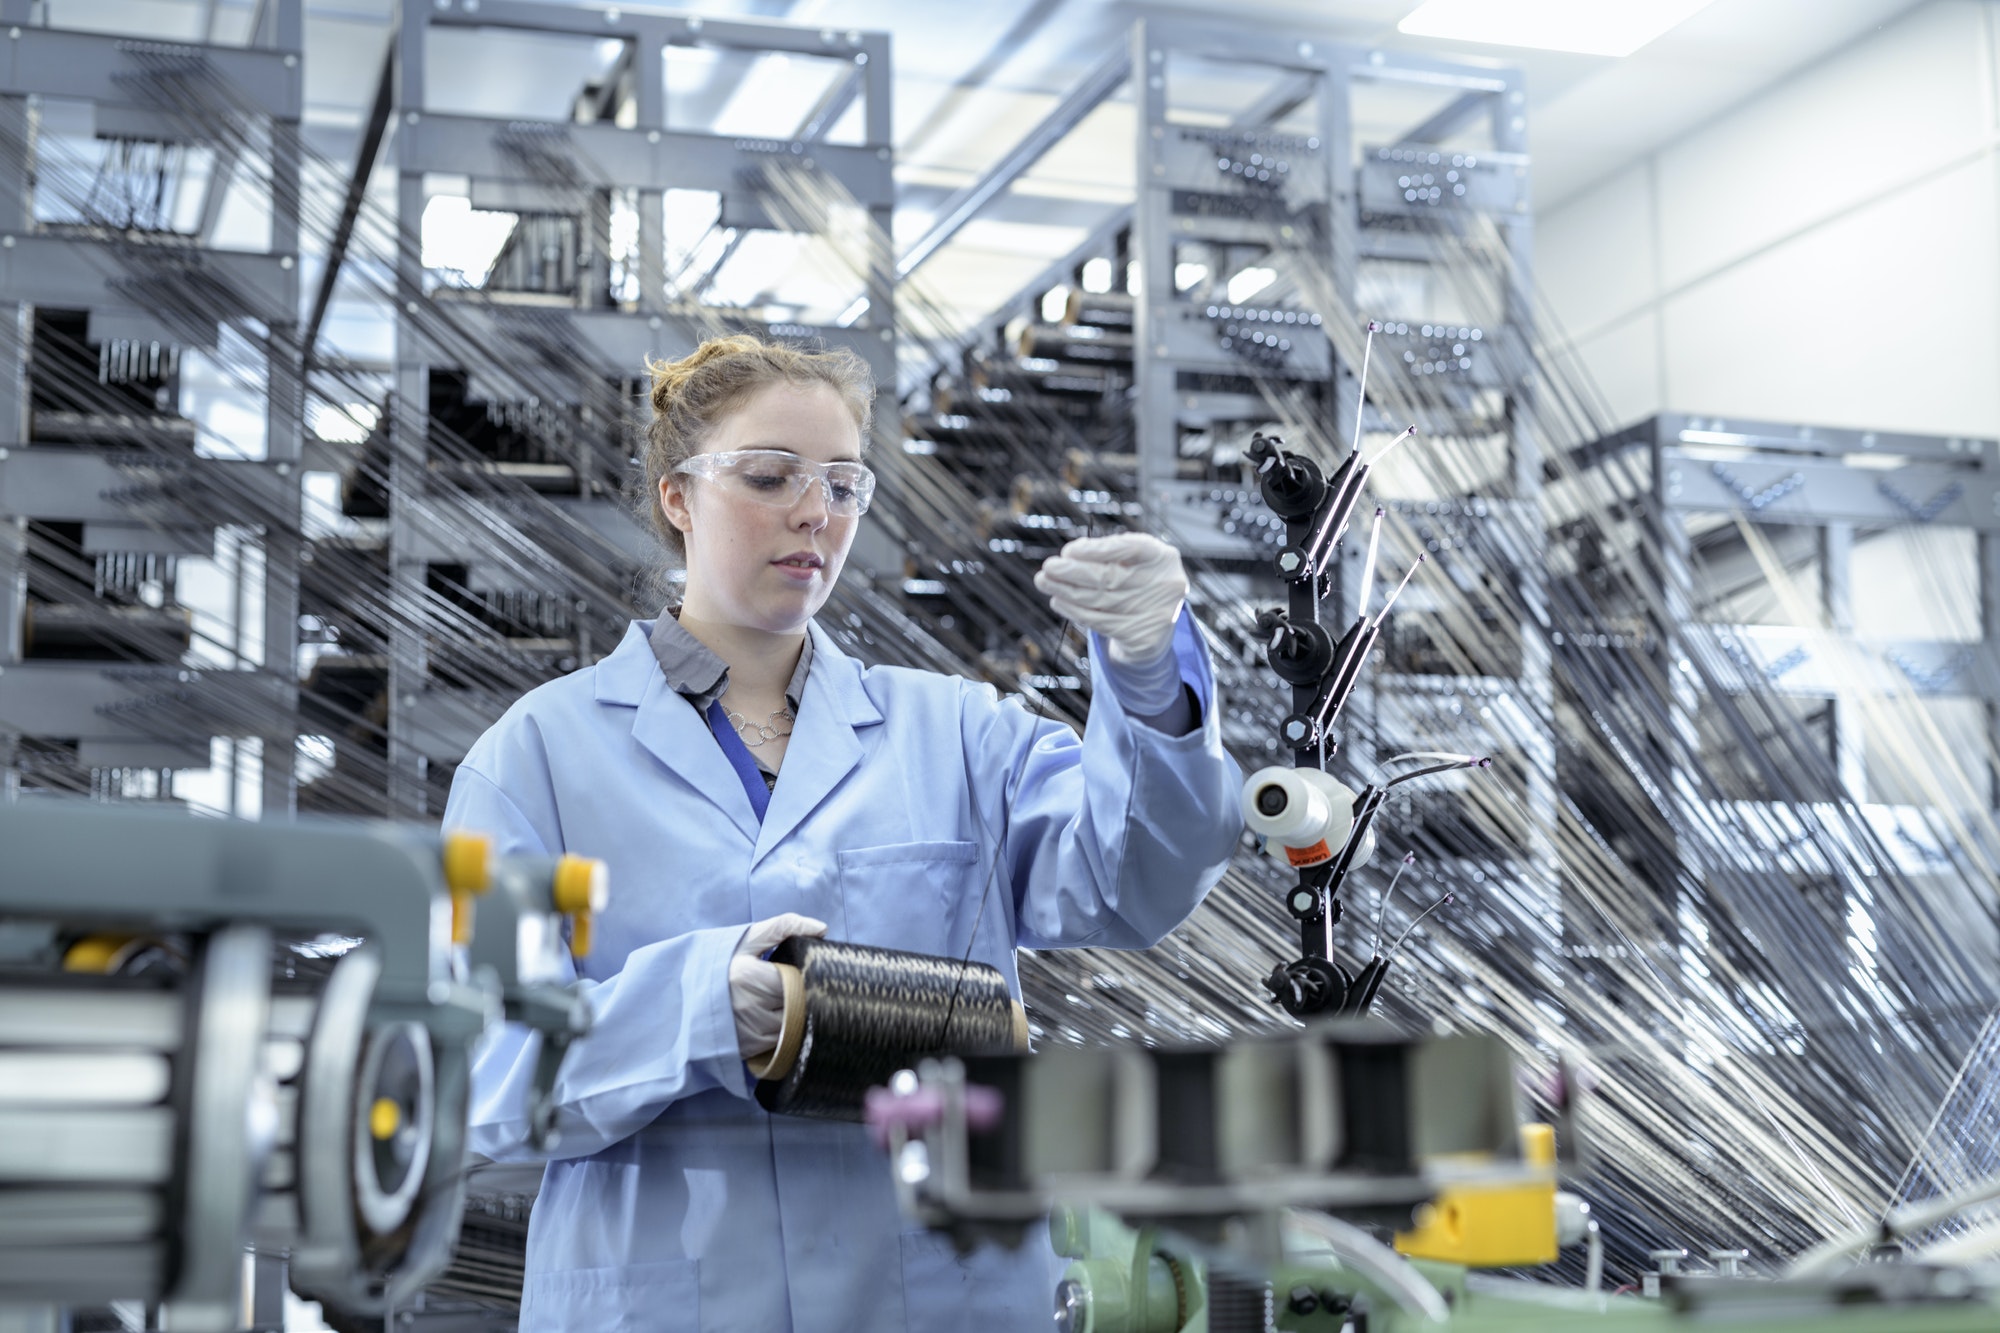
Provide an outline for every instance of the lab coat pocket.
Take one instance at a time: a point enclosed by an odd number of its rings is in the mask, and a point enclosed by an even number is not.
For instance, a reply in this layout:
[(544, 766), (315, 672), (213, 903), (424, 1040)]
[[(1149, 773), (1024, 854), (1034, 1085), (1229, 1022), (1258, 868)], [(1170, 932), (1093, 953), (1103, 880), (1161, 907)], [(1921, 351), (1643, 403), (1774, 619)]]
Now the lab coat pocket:
[(656, 1333), (666, 1330), (700, 1330), (699, 1263), (691, 1259), (600, 1268), (561, 1270), (532, 1274), (526, 1279), (519, 1330), (523, 1333)]
[(1017, 1250), (987, 1242), (961, 1256), (947, 1236), (933, 1231), (907, 1232), (900, 1234), (906, 1329), (911, 1333), (1007, 1333), (1048, 1325), (1056, 1280), (1053, 1255), (1040, 1227), (1032, 1227)]
[(838, 861), (845, 927), (851, 942), (932, 954), (947, 953), (955, 916), (963, 900), (979, 893), (979, 846), (966, 840), (903, 843), (839, 851)]

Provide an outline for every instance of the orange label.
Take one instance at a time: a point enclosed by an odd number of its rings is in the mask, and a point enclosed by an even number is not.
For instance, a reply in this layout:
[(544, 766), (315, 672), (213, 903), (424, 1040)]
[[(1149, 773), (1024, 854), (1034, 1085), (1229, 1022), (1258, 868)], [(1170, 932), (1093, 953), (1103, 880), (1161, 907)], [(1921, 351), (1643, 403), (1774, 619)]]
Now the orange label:
[(1309, 867), (1332, 859), (1332, 853), (1326, 841), (1322, 840), (1309, 847), (1301, 848), (1286, 846), (1286, 853), (1289, 864), (1295, 868)]

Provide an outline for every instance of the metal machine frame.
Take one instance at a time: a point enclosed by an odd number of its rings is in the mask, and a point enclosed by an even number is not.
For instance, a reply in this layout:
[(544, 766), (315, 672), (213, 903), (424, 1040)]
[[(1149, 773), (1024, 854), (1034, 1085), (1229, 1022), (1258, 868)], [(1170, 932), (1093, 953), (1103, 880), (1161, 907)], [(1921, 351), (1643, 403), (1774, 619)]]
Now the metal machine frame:
[[(174, 1327), (232, 1329), (245, 1245), (287, 1263), (296, 1289), (353, 1313), (377, 1313), (414, 1292), (448, 1263), (462, 1205), (472, 1045), (501, 1013), (538, 1031), (543, 1051), (526, 1115), (538, 1142), (553, 1142), (552, 1081), (565, 1049), (591, 1025), (588, 1003), (561, 961), (605, 904), (603, 865), (578, 858), (491, 857), (485, 839), (380, 824), (224, 821), (65, 802), (32, 801), (0, 807), (7, 861), (0, 868), (0, 1089), (0, 1198), (9, 1244), (0, 1247), (0, 1318), (30, 1307), (90, 1305), (128, 1298), (174, 1305)], [(274, 944), (331, 931), (353, 934), (320, 985), (285, 983)]]

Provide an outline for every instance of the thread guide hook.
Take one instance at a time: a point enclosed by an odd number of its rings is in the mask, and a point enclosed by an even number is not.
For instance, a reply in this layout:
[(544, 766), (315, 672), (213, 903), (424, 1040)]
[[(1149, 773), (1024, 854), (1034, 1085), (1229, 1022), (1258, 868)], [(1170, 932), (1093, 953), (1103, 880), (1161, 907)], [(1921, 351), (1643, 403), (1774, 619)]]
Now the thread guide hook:
[[(1420, 552), (1371, 615), (1386, 507), (1376, 507), (1360, 577), (1354, 620), (1336, 642), (1322, 623), (1322, 602), (1335, 591), (1335, 551), (1347, 532), (1373, 466), (1418, 433), (1414, 423), (1366, 460), (1360, 451), (1373, 339), (1382, 325), (1368, 321), (1349, 450), (1329, 476), (1308, 455), (1288, 450), (1280, 437), (1258, 434), (1249, 448), (1266, 504), (1285, 522), (1287, 543), (1274, 560), (1274, 571), (1287, 586), (1287, 607), (1259, 615), (1256, 627), (1273, 671), (1293, 687), (1293, 711), (1280, 724), (1281, 741), (1294, 751), (1293, 767), (1324, 770), (1339, 748), (1333, 729), (1353, 692), (1389, 614), (1427, 557)], [(1300, 930), (1300, 957), (1276, 967), (1264, 982), (1276, 1002), (1296, 1017), (1328, 1012), (1367, 1014), (1392, 961), (1422, 921), (1454, 900), (1448, 891), (1417, 915), (1385, 952), (1382, 947), (1388, 905), (1397, 881), (1415, 860), (1414, 852), (1403, 856), (1382, 900), (1367, 964), (1351, 975), (1334, 960), (1333, 927), (1344, 915), (1340, 894), (1347, 878), (1373, 854), (1373, 824), (1391, 787), (1455, 768), (1484, 768), (1489, 761), (1480, 756), (1421, 754), (1402, 758), (1437, 761), (1365, 786), (1354, 795), (1344, 840), (1331, 860), (1303, 868), (1286, 902)]]

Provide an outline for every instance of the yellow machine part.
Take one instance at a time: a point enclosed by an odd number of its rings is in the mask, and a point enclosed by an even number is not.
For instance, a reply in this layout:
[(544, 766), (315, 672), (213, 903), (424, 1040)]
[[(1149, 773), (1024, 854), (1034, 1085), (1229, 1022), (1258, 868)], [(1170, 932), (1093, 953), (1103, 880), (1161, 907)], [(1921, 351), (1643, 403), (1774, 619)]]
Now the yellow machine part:
[(110, 975), (129, 957), (135, 946), (143, 943), (137, 936), (127, 935), (98, 935), (80, 938), (66, 950), (62, 962), (63, 971)]
[(489, 890), (491, 882), (491, 840), (484, 835), (461, 830), (445, 832), (441, 847), (443, 871), (452, 902), (452, 942), (459, 946), (470, 942), (473, 923), (473, 898)]
[(1462, 1185), (1446, 1187), (1432, 1204), (1418, 1210), (1414, 1229), (1396, 1234), (1395, 1249), (1409, 1257), (1454, 1263), (1474, 1268), (1526, 1266), (1554, 1262), (1558, 1256), (1555, 1207), (1556, 1182), (1553, 1126), (1530, 1123), (1521, 1127), (1522, 1155), (1527, 1165), (1547, 1168), (1547, 1179), (1506, 1185)]

